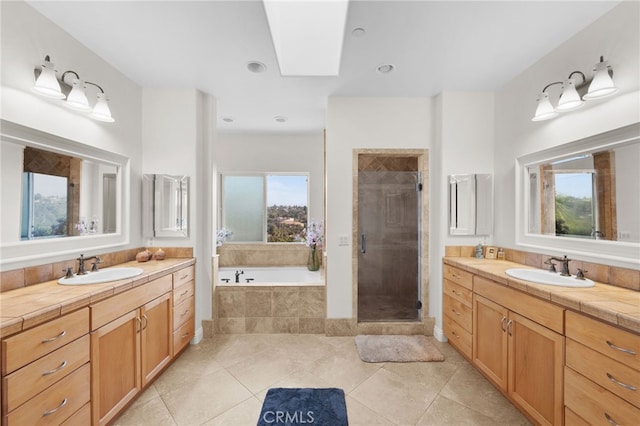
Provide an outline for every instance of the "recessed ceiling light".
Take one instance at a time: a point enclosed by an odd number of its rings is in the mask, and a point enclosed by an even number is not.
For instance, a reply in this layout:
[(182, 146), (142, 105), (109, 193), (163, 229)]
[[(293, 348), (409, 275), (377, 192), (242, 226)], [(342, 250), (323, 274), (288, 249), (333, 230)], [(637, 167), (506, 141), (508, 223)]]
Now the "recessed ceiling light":
[(265, 72), (267, 68), (265, 64), (257, 61), (252, 61), (247, 63), (247, 69), (251, 72), (256, 73), (260, 73)]
[(395, 66), (392, 64), (382, 64), (377, 67), (377, 70), (379, 73), (386, 74), (390, 73), (395, 70)]
[(353, 37), (362, 37), (366, 34), (366, 30), (363, 28), (360, 27), (353, 29), (351, 33)]
[(230, 123), (234, 122), (234, 118), (226, 116), (224, 117), (222, 117), (222, 121), (227, 122), (225, 123)]
[(283, 123), (287, 121), (287, 117), (278, 115), (274, 117), (274, 121), (278, 122), (279, 123)]

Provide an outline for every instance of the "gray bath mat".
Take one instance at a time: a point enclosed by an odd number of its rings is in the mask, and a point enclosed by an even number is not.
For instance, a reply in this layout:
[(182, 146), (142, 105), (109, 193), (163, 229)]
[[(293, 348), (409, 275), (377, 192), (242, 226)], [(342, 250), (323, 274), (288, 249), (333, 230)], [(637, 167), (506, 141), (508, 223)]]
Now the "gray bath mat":
[(416, 362), (443, 361), (444, 357), (440, 351), (424, 336), (420, 335), (358, 335), (355, 339), (356, 346), (361, 359), (366, 362)]

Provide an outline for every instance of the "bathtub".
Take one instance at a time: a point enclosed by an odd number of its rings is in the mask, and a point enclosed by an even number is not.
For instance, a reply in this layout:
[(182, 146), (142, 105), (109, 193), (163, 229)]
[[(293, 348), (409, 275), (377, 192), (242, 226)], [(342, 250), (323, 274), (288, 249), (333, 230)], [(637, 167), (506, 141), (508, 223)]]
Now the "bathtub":
[[(311, 271), (304, 267), (220, 267), (218, 273), (218, 286), (312, 286), (325, 285), (320, 271)], [(235, 275), (236, 271), (244, 273), (239, 275), (239, 282), (235, 283)]]

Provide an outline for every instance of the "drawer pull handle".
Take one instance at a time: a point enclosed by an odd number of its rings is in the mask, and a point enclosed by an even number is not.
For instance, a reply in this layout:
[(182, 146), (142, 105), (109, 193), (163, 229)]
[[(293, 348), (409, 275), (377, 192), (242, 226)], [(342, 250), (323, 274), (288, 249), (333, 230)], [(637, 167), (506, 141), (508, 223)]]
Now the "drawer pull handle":
[(513, 320), (509, 320), (507, 323), (506, 330), (507, 328), (507, 334), (510, 336), (512, 336), (511, 327), (513, 323)]
[(58, 407), (48, 410), (43, 413), (42, 417), (45, 417), (50, 415), (56, 412), (67, 404), (68, 401), (67, 398), (64, 398), (60, 405)]
[(608, 346), (612, 348), (613, 349), (632, 355), (637, 355), (637, 354), (634, 350), (622, 348), (612, 343), (611, 341), (607, 340), (606, 342)]
[(179, 278), (181, 279), (179, 280), (182, 280), (188, 277), (190, 275), (187, 273), (185, 274)]
[(609, 415), (605, 412), (604, 414), (607, 421), (613, 426), (619, 426), (617, 422)]
[(506, 332), (507, 330), (504, 324), (505, 320), (506, 322), (506, 317), (503, 316), (501, 319), (500, 324), (500, 326), (503, 332)]
[(184, 338), (189, 336), (189, 333), (186, 333), (182, 335), (181, 338), (181, 339), (185, 339)]
[(460, 339), (460, 336), (456, 334), (456, 333), (452, 331), (453, 332), (451, 332), (453, 336), (457, 339)]
[(42, 343), (47, 343), (52, 342), (66, 335), (66, 330), (63, 330), (61, 333), (56, 336), (49, 338), (42, 339)]
[(181, 315), (181, 317), (187, 314), (188, 314), (189, 310), (190, 309), (186, 309)]
[(136, 329), (136, 333), (140, 333), (142, 329), (142, 322), (141, 318), (137, 317), (135, 319), (138, 324), (138, 328)]
[(60, 366), (51, 370), (45, 371), (42, 374), (42, 376), (47, 376), (55, 373), (61, 370), (67, 366), (67, 362), (65, 359)]
[(635, 386), (629, 385), (619, 381), (613, 377), (610, 373), (607, 372), (606, 374), (610, 381), (622, 387), (632, 391), (636, 391), (637, 389)]
[(452, 290), (452, 293), (458, 296), (461, 296), (461, 293), (457, 292), (454, 290)]
[(454, 309), (452, 307), (452, 311), (455, 315), (460, 316), (461, 314)]
[(143, 313), (142, 318), (145, 321), (142, 324), (142, 330), (146, 329), (148, 324), (148, 318), (145, 313), (144, 315)]
[(184, 295), (188, 294), (189, 290), (188, 288), (187, 290), (185, 290), (182, 294), (181, 292), (180, 297), (184, 296)]

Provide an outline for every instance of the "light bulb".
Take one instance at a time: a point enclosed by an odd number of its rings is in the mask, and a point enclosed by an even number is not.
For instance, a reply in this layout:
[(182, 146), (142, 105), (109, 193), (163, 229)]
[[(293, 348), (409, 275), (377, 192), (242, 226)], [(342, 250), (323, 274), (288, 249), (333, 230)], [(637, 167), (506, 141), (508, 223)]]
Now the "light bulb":
[(531, 121), (541, 121), (557, 117), (559, 113), (555, 111), (550, 101), (547, 93), (544, 92), (539, 95), (538, 101), (538, 105), (534, 116)]

